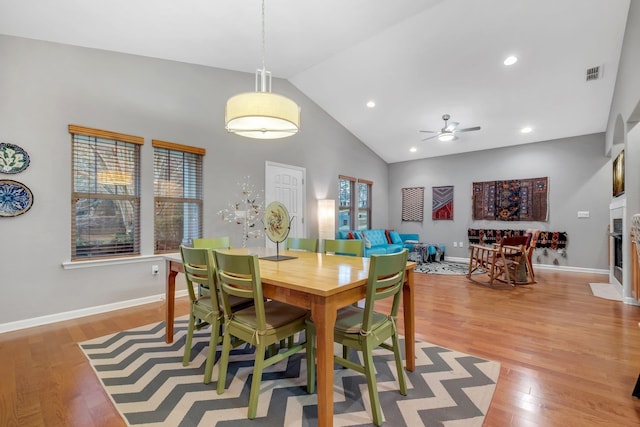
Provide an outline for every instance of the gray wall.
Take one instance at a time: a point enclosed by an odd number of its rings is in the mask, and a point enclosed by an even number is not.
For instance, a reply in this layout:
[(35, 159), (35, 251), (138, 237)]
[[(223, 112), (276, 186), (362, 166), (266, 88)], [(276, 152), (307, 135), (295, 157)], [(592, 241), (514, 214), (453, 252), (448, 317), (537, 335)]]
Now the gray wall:
[[(640, 127), (638, 123), (640, 119), (640, 5), (640, 1), (631, 1), (628, 16), (613, 100), (608, 121), (606, 141), (606, 152), (614, 158), (623, 148), (625, 152), (625, 193), (623, 197), (626, 213), (623, 224), (623, 260), (629, 260), (631, 255), (629, 242), (630, 238), (630, 219), (632, 215), (640, 213)], [(631, 292), (630, 262), (623, 261), (623, 291), (626, 302), (637, 303)]]
[[(291, 97), (302, 107), (301, 132), (288, 139), (266, 142), (237, 137), (224, 131), (224, 105), (230, 96), (253, 89), (254, 75), (181, 63), (42, 42), (0, 35), (0, 141), (20, 145), (31, 157), (31, 166), (20, 174), (0, 176), (25, 183), (34, 193), (34, 205), (26, 214), (12, 218), (0, 218), (0, 325), (38, 317), (108, 305), (115, 307), (123, 301), (146, 298), (164, 293), (164, 264), (156, 258), (142, 259), (138, 262), (63, 270), (62, 263), (70, 260), (71, 191), (69, 123), (145, 137), (142, 153), (142, 255), (153, 254), (153, 154), (151, 138), (207, 148), (204, 169), (204, 235), (231, 235), (235, 246), (241, 245), (240, 228), (221, 221), (216, 213), (238, 198), (238, 184), (247, 174), (258, 189), (264, 189), (264, 164), (268, 160), (307, 168), (307, 226), (309, 235), (317, 235), (315, 198), (337, 198), (337, 175), (343, 174), (373, 181), (373, 226), (385, 227), (387, 223), (387, 164), (288, 82), (281, 80), (273, 81), (274, 92)], [(151, 276), (151, 264), (161, 264), (159, 276)]]
[[(446, 243), (447, 255), (456, 258), (468, 258), (467, 228), (485, 228), (518, 229), (536, 228), (548, 231), (565, 231), (569, 234), (566, 256), (551, 250), (545, 252), (537, 249), (534, 263), (597, 269), (607, 269), (608, 258), (607, 245), (607, 230), (612, 179), (609, 159), (603, 154), (604, 133), (505, 148), (392, 164), (389, 168), (389, 196), (390, 206), (396, 206), (390, 210), (390, 225), (403, 232), (419, 233), (422, 241)], [(509, 179), (532, 178), (549, 176), (549, 218), (547, 222), (472, 221), (471, 216), (471, 182)], [(401, 187), (425, 187), (425, 214), (423, 223), (401, 221)], [(454, 221), (433, 221), (431, 217), (432, 187), (454, 185)], [(590, 211), (590, 219), (578, 219), (576, 211)], [(453, 248), (453, 241), (464, 242), (464, 248)]]

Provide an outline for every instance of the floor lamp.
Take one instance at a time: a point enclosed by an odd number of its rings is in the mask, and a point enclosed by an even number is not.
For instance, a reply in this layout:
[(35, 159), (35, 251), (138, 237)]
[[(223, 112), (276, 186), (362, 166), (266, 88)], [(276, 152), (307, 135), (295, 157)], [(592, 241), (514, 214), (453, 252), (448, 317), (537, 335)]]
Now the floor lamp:
[(335, 222), (336, 224), (335, 215), (335, 200), (331, 199), (320, 199), (318, 202), (318, 225), (319, 249), (322, 253), (324, 246), (324, 240), (331, 240), (335, 239)]

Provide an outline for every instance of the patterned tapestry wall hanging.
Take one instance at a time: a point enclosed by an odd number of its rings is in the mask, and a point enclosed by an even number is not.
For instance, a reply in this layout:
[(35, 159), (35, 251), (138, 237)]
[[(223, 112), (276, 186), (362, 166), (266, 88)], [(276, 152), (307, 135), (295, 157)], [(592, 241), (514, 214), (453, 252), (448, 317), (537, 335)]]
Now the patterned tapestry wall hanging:
[(432, 193), (433, 197), (432, 204), (432, 220), (453, 220), (453, 196), (454, 186), (441, 186), (439, 187), (432, 187)]
[(548, 176), (539, 178), (480, 182), (474, 182), (472, 188), (472, 208), (473, 220), (527, 221), (548, 221)]
[(424, 187), (415, 187), (411, 188), (402, 188), (402, 221), (423, 221), (424, 201)]
[[(530, 230), (493, 229), (468, 229), (468, 235), (469, 243), (474, 244), (491, 245), (498, 242), (504, 237), (525, 236)], [(555, 231), (540, 231), (536, 246), (538, 248), (565, 249), (568, 242), (568, 233)]]

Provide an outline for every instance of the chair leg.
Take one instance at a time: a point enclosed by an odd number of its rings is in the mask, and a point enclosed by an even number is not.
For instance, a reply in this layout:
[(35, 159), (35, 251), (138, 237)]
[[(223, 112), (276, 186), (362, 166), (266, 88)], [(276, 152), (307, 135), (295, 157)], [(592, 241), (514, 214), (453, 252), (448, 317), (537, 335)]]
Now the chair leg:
[(215, 361), (215, 357), (218, 343), (220, 335), (220, 321), (216, 318), (211, 325), (211, 330), (209, 346), (205, 368), (204, 383), (209, 384), (211, 380), (213, 368)]
[(258, 344), (256, 347), (253, 375), (251, 386), (247, 418), (253, 419), (256, 417), (257, 407), (259, 397), (260, 387), (266, 349), (264, 344)]
[(376, 426), (381, 426), (383, 422), (377, 386), (375, 367), (373, 361), (372, 349), (369, 344), (365, 344), (363, 351), (364, 365), (369, 393), (373, 421)]
[(310, 327), (308, 322), (305, 334), (306, 344), (307, 373), (307, 391), (310, 395), (315, 392), (316, 365), (315, 358), (315, 336), (312, 324)]
[(229, 359), (231, 348), (231, 335), (228, 333), (224, 333), (223, 344), (221, 358), (219, 362), (219, 374), (217, 384), (217, 394), (221, 394), (224, 393), (226, 382), (226, 377)]
[(399, 342), (398, 334), (397, 333), (392, 336), (393, 349), (397, 371), (399, 385), (400, 389), (400, 393), (405, 396), (407, 395), (407, 391), (405, 375), (403, 366), (403, 362)]
[(195, 316), (191, 313), (190, 313), (188, 330), (185, 345), (185, 349), (183, 359), (183, 366), (189, 365), (190, 361), (191, 348), (192, 344), (192, 339), (195, 327)]
[[(266, 349), (267, 353), (267, 358), (271, 357), (278, 353), (278, 350), (275, 343), (273, 343)], [(284, 347), (284, 340), (282, 340), (281, 343), (281, 348)]]

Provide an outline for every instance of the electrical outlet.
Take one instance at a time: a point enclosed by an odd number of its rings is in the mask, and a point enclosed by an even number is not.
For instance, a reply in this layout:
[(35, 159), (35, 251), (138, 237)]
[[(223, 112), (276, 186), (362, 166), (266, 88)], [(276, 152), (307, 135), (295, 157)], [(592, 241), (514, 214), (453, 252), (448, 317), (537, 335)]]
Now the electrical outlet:
[(456, 243), (454, 240), (453, 245), (454, 248), (457, 247), (457, 241)]
[(157, 275), (159, 272), (159, 266), (157, 265), (152, 265), (152, 266), (151, 270), (152, 274)]
[(462, 248), (464, 247), (464, 245), (462, 241), (459, 242), (459, 247)]

